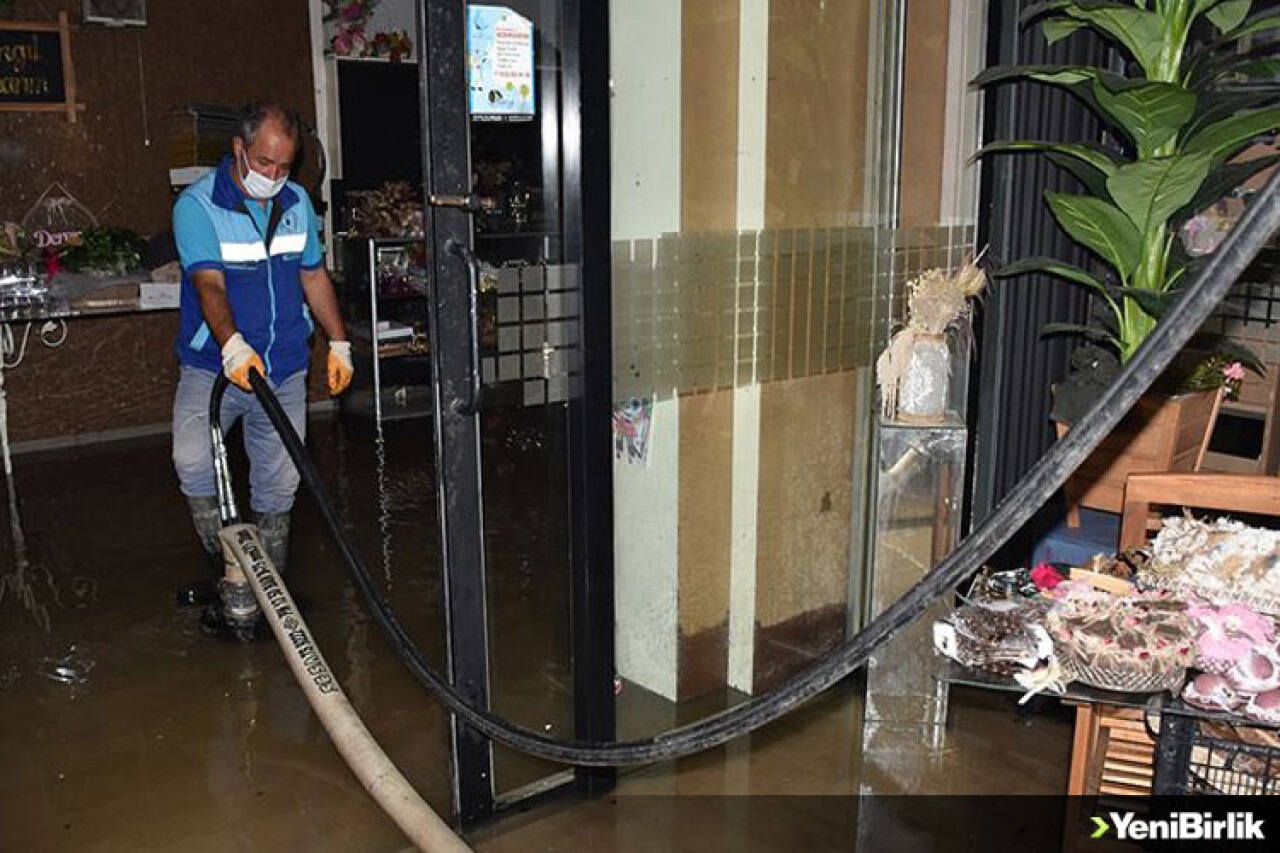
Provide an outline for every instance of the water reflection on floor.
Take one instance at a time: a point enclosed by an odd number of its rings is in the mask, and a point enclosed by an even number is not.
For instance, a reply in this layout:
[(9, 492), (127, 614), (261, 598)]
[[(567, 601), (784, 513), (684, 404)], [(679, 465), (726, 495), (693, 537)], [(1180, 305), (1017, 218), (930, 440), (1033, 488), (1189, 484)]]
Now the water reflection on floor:
[[(13, 478), (18, 502), (0, 507), (0, 850), (224, 850), (391, 851), (405, 849), (405, 839), (371, 802), (333, 750), (272, 643), (238, 646), (203, 637), (196, 613), (172, 605), (173, 588), (204, 570), (169, 465), (166, 439), (19, 458)], [(862, 758), (858, 686), (849, 683), (778, 725), (704, 755), (624, 774), (615, 796), (587, 803), (561, 802), (505, 818), (471, 836), (479, 851), (779, 849), (766, 831), (732, 841), (733, 813), (709, 812), (700, 838), (697, 811), (682, 818), (680, 836), (644, 830), (652, 816), (627, 810), (655, 795), (845, 794), (865, 783), (893, 792), (905, 753)], [(542, 529), (558, 498), (531, 456), (547, 435), (509, 422), (485, 459), (512, 482), (535, 478), (544, 490), (531, 501), (517, 489), (492, 490), (485, 507), (496, 554), (490, 565), (496, 643), (495, 702), (499, 709), (554, 732), (566, 729), (568, 680), (564, 625), (546, 617), (563, 611), (564, 583), (539, 574), (564, 543)], [(384, 466), (378, 465), (377, 438), (369, 428), (322, 419), (313, 423), (309, 444), (367, 563), (383, 583), (403, 623), (437, 664), (443, 663), (430, 436), (422, 422), (394, 426), (386, 435)], [(290, 581), (327, 657), (367, 724), (409, 779), (442, 811), (448, 811), (447, 719), (395, 661), (361, 607), (308, 499), (297, 509)], [(1065, 718), (1051, 713), (1030, 724), (1001, 699), (964, 693), (953, 705), (952, 736), (943, 752), (912, 758), (912, 792), (1053, 792), (1062, 787), (1068, 738)], [(723, 696), (677, 708), (631, 686), (620, 699), (621, 734), (651, 733), (725, 704)], [(510, 786), (537, 775), (533, 765), (506, 758), (498, 776)], [(769, 822), (811, 824), (801, 799)]]

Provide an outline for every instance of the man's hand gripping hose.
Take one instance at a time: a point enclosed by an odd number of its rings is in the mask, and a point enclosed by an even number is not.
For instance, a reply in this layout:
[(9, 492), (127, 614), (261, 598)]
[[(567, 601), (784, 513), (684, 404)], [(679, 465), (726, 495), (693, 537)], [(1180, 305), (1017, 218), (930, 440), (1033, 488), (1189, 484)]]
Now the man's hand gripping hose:
[(228, 339), (221, 349), (223, 372), (228, 379), (243, 390), (250, 391), (249, 372), (256, 369), (260, 373), (265, 373), (265, 368), (259, 355), (245, 340), (238, 331)]

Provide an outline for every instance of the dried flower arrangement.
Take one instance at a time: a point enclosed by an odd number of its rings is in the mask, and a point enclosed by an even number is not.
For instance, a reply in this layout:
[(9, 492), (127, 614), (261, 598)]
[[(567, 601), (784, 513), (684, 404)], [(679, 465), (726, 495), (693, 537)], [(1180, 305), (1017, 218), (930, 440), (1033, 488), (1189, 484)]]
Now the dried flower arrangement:
[(361, 238), (421, 238), (424, 234), (424, 226), (422, 202), (407, 182), (386, 182), (377, 189), (363, 194), (353, 211), (349, 236)]
[(974, 257), (955, 272), (939, 269), (929, 270), (908, 283), (907, 318), (903, 327), (895, 333), (876, 363), (877, 382), (881, 392), (882, 413), (886, 419), (894, 419), (903, 411), (912, 410), (910, 398), (926, 394), (935, 395), (944, 389), (937, 388), (939, 381), (945, 383), (950, 374), (949, 358), (943, 366), (945, 375), (935, 369), (921, 386), (919, 377), (923, 368), (917, 346), (923, 342), (946, 346), (941, 337), (949, 330), (968, 330), (971, 316), (971, 300), (981, 293), (987, 282), (986, 275)]

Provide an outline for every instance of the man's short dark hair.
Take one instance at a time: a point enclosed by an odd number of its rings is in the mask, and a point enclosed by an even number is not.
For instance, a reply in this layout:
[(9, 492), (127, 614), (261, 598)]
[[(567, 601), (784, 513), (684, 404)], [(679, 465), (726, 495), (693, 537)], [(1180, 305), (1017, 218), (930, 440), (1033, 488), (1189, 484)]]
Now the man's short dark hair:
[(285, 133), (300, 147), (302, 142), (301, 133), (302, 122), (297, 112), (272, 101), (249, 102), (242, 108), (235, 136), (241, 139), (245, 147), (252, 146), (263, 123), (267, 118), (274, 118), (280, 123)]

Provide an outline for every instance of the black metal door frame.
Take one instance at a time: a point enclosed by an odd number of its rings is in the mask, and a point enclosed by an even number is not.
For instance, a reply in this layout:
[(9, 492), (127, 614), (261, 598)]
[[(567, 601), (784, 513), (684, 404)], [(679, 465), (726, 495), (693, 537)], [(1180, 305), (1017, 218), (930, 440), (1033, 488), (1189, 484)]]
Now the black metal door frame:
[[(564, 31), (560, 100), (561, 120), (563, 263), (580, 267), (582, 305), (577, 363), (573, 368), (569, 415), (570, 599), (575, 738), (610, 741), (614, 735), (613, 693), (614, 651), (612, 529), (610, 233), (608, 102), (608, 3), (562, 0)], [(466, 260), (474, 238), (470, 212), (455, 203), (472, 194), (465, 58), (466, 3), (461, 0), (424, 0), (417, 9), (417, 44), (423, 47), (419, 63), (425, 214), (434, 285), (429, 327), (434, 373), (435, 445), (449, 673), (455, 688), (475, 704), (489, 706), (489, 665), (479, 421), (474, 405), (478, 388), (473, 273)], [(455, 718), (451, 726), (452, 784), (456, 816), (465, 827), (490, 817), (495, 809), (492, 743)], [(578, 768), (573, 776), (577, 789), (595, 794), (612, 786), (612, 770)]]

